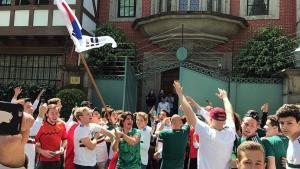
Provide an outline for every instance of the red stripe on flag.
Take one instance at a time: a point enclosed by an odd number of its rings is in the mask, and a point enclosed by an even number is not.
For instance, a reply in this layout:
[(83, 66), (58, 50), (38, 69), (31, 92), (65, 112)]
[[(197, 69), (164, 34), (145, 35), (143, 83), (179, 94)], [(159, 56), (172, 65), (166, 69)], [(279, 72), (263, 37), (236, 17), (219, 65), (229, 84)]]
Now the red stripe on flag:
[(63, 2), (62, 1), (62, 5), (66, 11), (68, 15), (71, 22), (72, 22), (76, 19), (75, 18), (72, 14), (70, 10), (69, 12), (69, 10), (65, 3)]

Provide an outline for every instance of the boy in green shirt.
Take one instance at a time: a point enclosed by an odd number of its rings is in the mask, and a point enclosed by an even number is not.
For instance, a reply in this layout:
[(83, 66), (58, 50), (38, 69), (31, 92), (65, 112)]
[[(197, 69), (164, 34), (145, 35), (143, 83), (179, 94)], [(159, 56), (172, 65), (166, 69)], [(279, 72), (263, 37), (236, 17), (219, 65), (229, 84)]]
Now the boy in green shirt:
[(267, 141), (272, 145), (272, 149), (271, 150), (275, 156), (276, 169), (284, 169), (285, 167), (282, 163), (282, 159), (286, 157), (287, 150), (288, 146), (288, 138), (282, 135), (280, 131), (279, 123), (276, 116), (270, 115), (272, 116), (268, 116), (266, 123), (266, 124), (264, 127), (266, 131), (266, 136), (263, 140)]
[[(249, 110), (245, 115), (243, 119), (242, 125), (242, 137), (236, 140), (234, 146), (233, 151), (232, 160), (236, 160), (237, 150), (240, 144), (241, 144), (247, 141), (253, 141), (261, 144), (263, 147), (265, 151), (265, 155), (267, 160), (267, 169), (274, 169), (275, 167), (275, 160), (274, 153), (270, 150), (272, 150), (272, 146), (271, 145), (268, 141), (260, 139), (256, 132), (259, 127), (259, 117), (257, 112), (253, 110)], [(235, 168), (235, 166), (231, 167), (234, 168)]]

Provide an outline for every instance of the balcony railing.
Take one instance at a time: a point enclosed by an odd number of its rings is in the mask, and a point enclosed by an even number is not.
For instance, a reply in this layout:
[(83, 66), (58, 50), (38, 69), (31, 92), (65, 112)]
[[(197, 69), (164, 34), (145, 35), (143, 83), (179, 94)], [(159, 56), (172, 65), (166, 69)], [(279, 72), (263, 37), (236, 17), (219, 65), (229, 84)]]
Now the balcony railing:
[(154, 0), (154, 5), (153, 14), (167, 13), (170, 12), (178, 12), (197, 11), (208, 11), (222, 13), (229, 14), (230, 12), (230, 0)]

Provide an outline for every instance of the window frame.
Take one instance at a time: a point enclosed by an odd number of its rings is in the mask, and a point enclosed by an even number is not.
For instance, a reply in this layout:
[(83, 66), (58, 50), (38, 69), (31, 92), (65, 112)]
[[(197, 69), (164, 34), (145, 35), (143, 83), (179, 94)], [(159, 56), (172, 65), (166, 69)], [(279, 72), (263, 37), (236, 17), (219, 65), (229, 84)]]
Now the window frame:
[(268, 15), (254, 15), (248, 16), (247, 13), (247, 1), (245, 0), (240, 0), (240, 7), (239, 16), (245, 18), (247, 20), (269, 20), (280, 19), (280, 11), (281, 7), (280, 0), (269, 0), (269, 10)]
[(60, 84), (61, 78), (61, 66), (60, 64), (63, 59), (61, 55), (51, 54), (47, 54), (43, 55), (35, 54), (34, 55), (30, 54), (29, 55), (25, 54), (2, 54), (0, 57), (0, 62), (1, 60), (0, 67), (1, 72), (0, 75), (0, 80), (1, 84), (7, 84), (13, 81), (19, 81), (26, 84), (34, 82), (44, 84), (50, 84), (56, 86)]
[[(137, 5), (137, 1), (135, 0), (122, 0), (118, 0), (118, 6), (117, 17), (120, 18), (135, 18), (136, 16), (137, 8), (136, 10)], [(124, 16), (121, 15), (121, 1), (123, 1), (124, 5), (123, 6), (124, 10)], [(125, 14), (125, 9), (128, 9), (129, 7), (129, 14), (127, 17)], [(131, 17), (130, 13), (130, 9), (133, 8), (134, 8), (133, 14)], [(127, 6), (125, 5), (126, 3), (124, 2), (129, 1), (129, 5)], [(132, 6), (130, 5), (132, 1), (133, 1), (134, 5)]]
[[(253, 4), (249, 4), (249, 1), (251, 0), (247, 0), (247, 4), (246, 11), (247, 9), (246, 14), (248, 16), (259, 16), (266, 15), (270, 15), (270, 0), (267, 0), (266, 7), (266, 13), (264, 14), (254, 14), (250, 15), (251, 10), (250, 12), (249, 7), (253, 7), (251, 8), (255, 7), (259, 7), (259, 5), (254, 3)], [(255, 0), (254, 1), (255, 3)]]
[[(5, 0), (1, 0), (1, 2), (0, 6), (11, 6), (12, 4), (12, 0)], [(9, 1), (11, 3), (8, 4), (7, 2)], [(5, 1), (5, 3), (2, 2)]]

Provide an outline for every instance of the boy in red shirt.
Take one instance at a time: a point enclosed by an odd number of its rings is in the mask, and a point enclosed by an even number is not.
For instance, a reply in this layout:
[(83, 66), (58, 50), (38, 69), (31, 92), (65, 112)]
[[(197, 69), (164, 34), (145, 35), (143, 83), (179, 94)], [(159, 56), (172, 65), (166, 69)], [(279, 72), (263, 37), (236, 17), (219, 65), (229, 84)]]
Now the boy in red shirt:
[(36, 147), (37, 151), (39, 154), (38, 158), (37, 169), (56, 169), (60, 168), (60, 155), (64, 153), (64, 150), (66, 146), (67, 140), (66, 142), (67, 136), (66, 131), (64, 123), (58, 121), (59, 113), (57, 106), (53, 104), (49, 104), (47, 112), (46, 115), (46, 119), (40, 129), (35, 138), (36, 143), (37, 143)]

